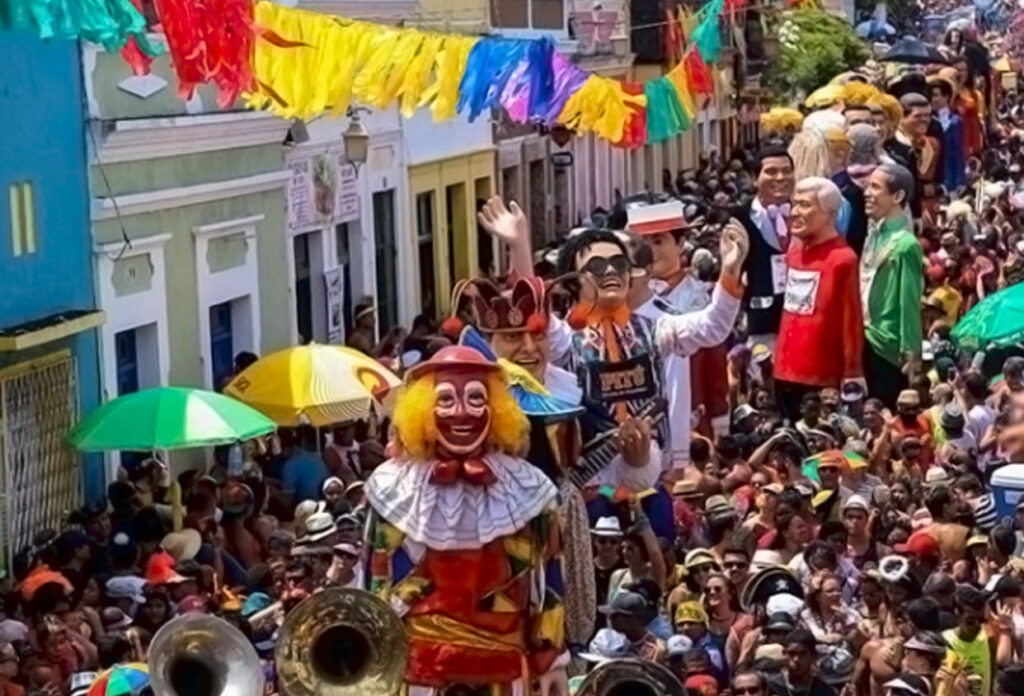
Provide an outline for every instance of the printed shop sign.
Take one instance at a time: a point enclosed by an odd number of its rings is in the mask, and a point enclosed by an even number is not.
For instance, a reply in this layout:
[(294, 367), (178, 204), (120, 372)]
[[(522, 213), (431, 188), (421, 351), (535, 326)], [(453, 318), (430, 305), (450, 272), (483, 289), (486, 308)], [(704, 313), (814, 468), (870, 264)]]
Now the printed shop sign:
[(289, 233), (295, 234), (357, 220), (360, 212), (356, 169), (337, 153), (323, 153), (310, 156), (291, 158), (288, 164), (290, 175), (287, 191)]

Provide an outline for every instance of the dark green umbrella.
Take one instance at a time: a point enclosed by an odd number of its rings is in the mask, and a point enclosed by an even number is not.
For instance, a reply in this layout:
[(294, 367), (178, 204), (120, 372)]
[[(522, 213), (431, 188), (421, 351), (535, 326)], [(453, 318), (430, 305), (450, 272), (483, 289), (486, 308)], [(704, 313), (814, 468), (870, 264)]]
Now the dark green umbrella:
[(253, 438), (273, 431), (277, 427), (270, 419), (249, 406), (233, 398), (205, 390), (175, 387), (160, 387), (122, 396), (99, 407), (73, 428), (68, 437), (70, 444), (82, 451), (135, 450), (139, 451), (170, 450), (232, 443)]
[(1024, 283), (1018, 283), (1001, 290), (985, 298), (964, 315), (952, 330), (951, 337), (963, 350), (978, 350), (993, 346), (1005, 346), (1019, 343), (1024, 340)]

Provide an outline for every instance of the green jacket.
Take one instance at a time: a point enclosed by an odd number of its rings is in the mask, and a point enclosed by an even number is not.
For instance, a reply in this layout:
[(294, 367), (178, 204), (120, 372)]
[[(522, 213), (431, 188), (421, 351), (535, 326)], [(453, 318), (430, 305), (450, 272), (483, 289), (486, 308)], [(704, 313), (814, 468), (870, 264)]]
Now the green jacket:
[(905, 353), (919, 354), (922, 344), (921, 300), (924, 288), (925, 259), (922, 248), (908, 225), (907, 218), (897, 218), (873, 225), (869, 231), (861, 261), (861, 289), (865, 318), (865, 338), (876, 353), (896, 366), (900, 366)]

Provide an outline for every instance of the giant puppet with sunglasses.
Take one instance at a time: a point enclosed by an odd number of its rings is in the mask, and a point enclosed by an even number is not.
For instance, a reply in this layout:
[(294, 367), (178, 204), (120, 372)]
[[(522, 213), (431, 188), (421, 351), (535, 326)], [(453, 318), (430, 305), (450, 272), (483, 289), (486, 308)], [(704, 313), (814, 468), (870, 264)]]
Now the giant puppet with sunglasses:
[[(564, 274), (575, 273), (578, 279), (574, 305), (564, 321), (552, 316), (548, 324), (551, 360), (573, 372), (583, 393), (584, 466), (589, 466), (588, 454), (600, 452), (607, 441), (615, 440), (617, 453), (606, 461), (594, 456), (595, 472), (588, 481), (590, 489), (621, 490), (644, 497), (644, 506), (657, 535), (674, 538), (670, 499), (659, 483), (667, 461), (661, 449), (669, 444), (669, 427), (690, 427), (689, 414), (675, 414), (665, 419), (666, 392), (662, 362), (667, 355), (688, 356), (704, 347), (716, 346), (727, 338), (739, 313), (742, 290), (739, 275), (749, 247), (749, 238), (741, 224), (731, 221), (721, 234), (722, 271), (710, 304), (702, 310), (686, 314), (666, 313), (655, 320), (633, 312), (627, 301), (631, 276), (631, 264), (626, 246), (614, 232), (589, 228), (569, 237), (559, 253), (559, 271)], [(514, 203), (510, 209), (496, 196), (485, 205), (478, 217), (482, 226), (509, 246), (513, 270), (521, 277), (533, 276), (529, 226), (524, 214)], [(590, 502), (590, 516), (613, 513), (612, 498), (602, 496)]]

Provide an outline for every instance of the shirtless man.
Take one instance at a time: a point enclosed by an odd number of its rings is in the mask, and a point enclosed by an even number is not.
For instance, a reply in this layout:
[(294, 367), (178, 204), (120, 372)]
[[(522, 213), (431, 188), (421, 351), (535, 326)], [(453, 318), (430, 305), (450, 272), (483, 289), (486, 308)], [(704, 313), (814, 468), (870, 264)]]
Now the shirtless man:
[(843, 696), (854, 696), (864, 693), (865, 680), (872, 696), (883, 696), (884, 691), (882, 685), (900, 673), (904, 642), (913, 636), (916, 629), (902, 606), (895, 608), (893, 616), (897, 631), (894, 637), (871, 639), (863, 646), (851, 680), (843, 690)]

